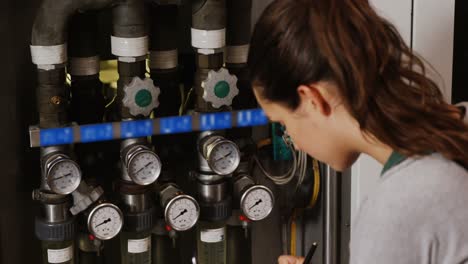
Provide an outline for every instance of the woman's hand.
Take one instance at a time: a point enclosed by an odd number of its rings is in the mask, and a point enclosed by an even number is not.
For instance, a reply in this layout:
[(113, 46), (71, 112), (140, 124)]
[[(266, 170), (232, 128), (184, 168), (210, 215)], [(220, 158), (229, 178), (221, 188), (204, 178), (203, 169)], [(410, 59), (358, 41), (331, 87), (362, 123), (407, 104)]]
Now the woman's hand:
[(280, 256), (278, 259), (278, 264), (303, 264), (304, 260), (304, 258), (302, 257), (289, 256), (283, 255), (285, 256)]

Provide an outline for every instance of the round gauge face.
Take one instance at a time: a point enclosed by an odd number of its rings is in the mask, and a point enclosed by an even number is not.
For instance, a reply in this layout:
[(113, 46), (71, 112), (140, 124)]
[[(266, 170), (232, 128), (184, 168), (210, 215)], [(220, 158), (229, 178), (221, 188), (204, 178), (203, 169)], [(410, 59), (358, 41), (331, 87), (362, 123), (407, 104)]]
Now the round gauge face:
[(66, 195), (71, 193), (77, 189), (81, 181), (81, 172), (79, 166), (73, 161), (67, 159), (63, 159), (53, 164), (49, 170), (47, 176), (47, 181), (49, 186), (54, 193)]
[(171, 200), (166, 207), (165, 212), (165, 217), (166, 221), (174, 230), (179, 231), (185, 231), (191, 228), (197, 223), (199, 216), (200, 211), (198, 203), (191, 197), (186, 195), (180, 195)]
[(123, 219), (121, 210), (116, 206), (112, 204), (108, 203), (104, 203), (99, 205), (91, 211), (88, 217), (88, 228), (89, 232), (99, 239), (104, 240), (108, 240), (114, 238), (120, 232), (123, 225)]
[(274, 204), (273, 194), (270, 190), (263, 186), (253, 186), (246, 191), (243, 195), (241, 199), (241, 206), (242, 210), (246, 217), (253, 221), (257, 221), (265, 219), (271, 212), (273, 208)]
[(161, 163), (159, 157), (154, 153), (150, 151), (146, 150), (140, 150), (129, 160), (128, 167), (128, 173), (131, 179), (136, 183), (140, 185), (147, 185), (151, 184), (156, 181), (160, 174), (161, 170)]
[(238, 148), (236, 144), (232, 142), (226, 140), (218, 143), (215, 145), (209, 154), (208, 161), (210, 168), (216, 173), (220, 175), (227, 175), (233, 173), (237, 168), (240, 162), (240, 153)]

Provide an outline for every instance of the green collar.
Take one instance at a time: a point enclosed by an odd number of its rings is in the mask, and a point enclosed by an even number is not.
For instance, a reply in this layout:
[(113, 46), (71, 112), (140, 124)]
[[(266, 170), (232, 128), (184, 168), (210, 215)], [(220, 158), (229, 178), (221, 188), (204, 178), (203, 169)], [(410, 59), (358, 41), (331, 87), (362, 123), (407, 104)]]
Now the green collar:
[(381, 175), (385, 174), (386, 172), (406, 159), (406, 157), (395, 151), (394, 151), (389, 158), (384, 166), (383, 171), (382, 169)]

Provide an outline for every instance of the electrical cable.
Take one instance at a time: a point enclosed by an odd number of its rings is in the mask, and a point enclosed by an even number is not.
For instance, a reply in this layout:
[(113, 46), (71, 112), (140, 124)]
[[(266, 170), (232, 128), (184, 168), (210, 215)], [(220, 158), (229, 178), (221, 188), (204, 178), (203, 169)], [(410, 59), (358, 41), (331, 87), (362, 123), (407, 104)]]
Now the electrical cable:
[(320, 183), (321, 185), (320, 178), (320, 170), (319, 163), (318, 161), (314, 159), (313, 162), (313, 166), (314, 182), (313, 191), (311, 199), (309, 206), (309, 208), (314, 208), (317, 203), (320, 191)]
[(262, 173), (268, 178), (273, 181), (276, 185), (285, 185), (291, 181), (294, 177), (296, 173), (298, 166), (297, 167), (298, 161), (298, 160), (296, 152), (293, 147), (289, 144), (288, 143), (288, 147), (291, 149), (293, 158), (293, 162), (291, 168), (285, 173), (281, 175), (271, 175), (264, 167), (260, 161), (257, 155), (254, 156), (254, 159)]
[(303, 182), (306, 176), (307, 168), (307, 154), (302, 151), (296, 151), (291, 140), (289, 136), (285, 133), (282, 138), (290, 150), (292, 154), (293, 160), (292, 165), (289, 170), (285, 173), (281, 175), (271, 175), (265, 168), (260, 161), (257, 155), (254, 156), (254, 159), (259, 168), (264, 175), (271, 180), (277, 185), (285, 185), (289, 183), (296, 176), (296, 172), (298, 172), (298, 179), (295, 192)]

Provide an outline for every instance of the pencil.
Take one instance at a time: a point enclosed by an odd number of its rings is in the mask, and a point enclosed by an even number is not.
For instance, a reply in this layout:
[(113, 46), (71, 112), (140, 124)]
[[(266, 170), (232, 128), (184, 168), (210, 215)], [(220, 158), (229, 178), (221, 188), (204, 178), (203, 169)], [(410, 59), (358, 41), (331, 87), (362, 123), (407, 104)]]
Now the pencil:
[(317, 248), (317, 244), (318, 243), (314, 242), (309, 250), (307, 255), (303, 263), (306, 264), (311, 264), (311, 261), (314, 254)]

